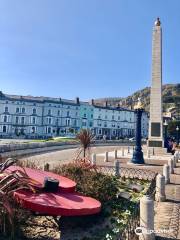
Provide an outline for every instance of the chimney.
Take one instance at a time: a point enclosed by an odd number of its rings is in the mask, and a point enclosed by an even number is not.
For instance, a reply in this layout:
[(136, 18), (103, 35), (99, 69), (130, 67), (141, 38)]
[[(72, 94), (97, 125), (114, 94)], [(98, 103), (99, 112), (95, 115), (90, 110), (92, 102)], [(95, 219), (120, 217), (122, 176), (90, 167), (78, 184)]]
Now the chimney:
[(94, 105), (94, 99), (91, 99), (91, 105)]
[(79, 104), (79, 97), (76, 97), (76, 104)]

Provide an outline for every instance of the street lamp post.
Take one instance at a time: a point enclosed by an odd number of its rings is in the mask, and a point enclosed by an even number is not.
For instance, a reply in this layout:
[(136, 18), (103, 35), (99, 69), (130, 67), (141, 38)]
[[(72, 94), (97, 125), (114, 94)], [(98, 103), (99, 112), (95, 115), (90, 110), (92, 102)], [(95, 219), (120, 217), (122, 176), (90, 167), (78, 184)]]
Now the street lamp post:
[(142, 104), (140, 100), (140, 98), (139, 97), (137, 105), (134, 107), (136, 115), (136, 137), (135, 135), (136, 144), (132, 159), (131, 160), (132, 163), (137, 164), (144, 164), (144, 160), (141, 144), (141, 120), (142, 114), (144, 110)]
[(176, 130), (177, 134), (176, 138), (177, 142), (177, 145), (179, 145), (179, 127), (177, 125)]

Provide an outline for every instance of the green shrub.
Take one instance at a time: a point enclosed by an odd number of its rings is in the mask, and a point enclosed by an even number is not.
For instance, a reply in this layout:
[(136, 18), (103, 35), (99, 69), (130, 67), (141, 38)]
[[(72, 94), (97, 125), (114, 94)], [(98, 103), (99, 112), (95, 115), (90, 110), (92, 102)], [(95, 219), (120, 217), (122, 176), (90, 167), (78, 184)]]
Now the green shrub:
[(101, 201), (102, 204), (116, 197), (116, 195), (118, 192), (118, 181), (116, 177), (103, 174), (96, 169), (84, 164), (71, 163), (69, 164), (57, 167), (54, 171), (59, 174), (67, 177), (73, 180), (77, 183), (77, 191), (78, 191), (86, 195), (94, 198), (100, 201)]

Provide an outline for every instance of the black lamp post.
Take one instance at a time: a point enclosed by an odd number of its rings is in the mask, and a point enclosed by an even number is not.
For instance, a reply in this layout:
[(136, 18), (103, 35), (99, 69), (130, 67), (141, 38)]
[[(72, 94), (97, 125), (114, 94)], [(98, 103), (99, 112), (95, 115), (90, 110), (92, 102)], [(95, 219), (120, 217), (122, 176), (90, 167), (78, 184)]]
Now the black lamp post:
[(179, 145), (179, 127), (177, 125), (176, 130), (177, 134), (176, 138), (177, 142), (177, 145)]
[(131, 160), (132, 163), (137, 164), (144, 164), (144, 160), (141, 144), (141, 120), (142, 114), (144, 110), (142, 104), (140, 100), (140, 97), (138, 100), (138, 104), (136, 105), (134, 109), (135, 109), (136, 117), (136, 132), (135, 137), (136, 143), (135, 148), (132, 159)]

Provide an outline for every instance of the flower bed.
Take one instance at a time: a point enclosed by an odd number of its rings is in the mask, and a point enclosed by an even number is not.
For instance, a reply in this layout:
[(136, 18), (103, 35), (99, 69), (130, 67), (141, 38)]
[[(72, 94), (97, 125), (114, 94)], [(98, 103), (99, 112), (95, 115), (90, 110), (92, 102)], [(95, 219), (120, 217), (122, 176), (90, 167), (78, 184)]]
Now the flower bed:
[[(132, 226), (139, 221), (139, 200), (149, 189), (152, 181), (134, 178), (118, 177), (112, 174), (110, 174), (108, 170), (105, 174), (100, 168), (91, 165), (85, 162), (77, 163), (72, 163), (62, 166), (56, 167), (53, 171), (59, 174), (67, 177), (73, 180), (77, 183), (77, 190), (85, 195), (96, 198), (98, 200), (102, 202), (102, 210), (100, 214), (90, 216), (72, 217), (61, 217), (61, 240), (108, 240), (125, 239), (126, 231), (125, 231), (131, 224), (132, 232), (136, 225)], [(54, 227), (54, 232), (51, 227), (48, 231), (46, 226), (43, 231), (43, 226), (47, 219), (44, 217), (38, 217), (34, 216), (29, 213), (23, 214), (24, 210), (20, 209), (15, 216), (14, 222), (15, 232), (18, 240), (23, 239), (52, 239), (56, 239), (54, 235), (58, 236), (58, 227)], [(55, 223), (52, 217), (50, 221), (55, 226)], [(38, 166), (32, 165), (32, 169)]]
[[(150, 185), (150, 181), (144, 180), (133, 179), (123, 178), (119, 178), (113, 175), (107, 175), (98, 170), (98, 168), (95, 168), (89, 165), (83, 164), (80, 165), (76, 164), (68, 164), (55, 169), (55, 172), (65, 176), (77, 182), (77, 187), (79, 191), (88, 196), (92, 196), (101, 201), (102, 205), (102, 211), (99, 215), (92, 216), (68, 218), (62, 218), (62, 233), (63, 239), (74, 240), (74, 239), (81, 240), (114, 240), (118, 238), (126, 227), (131, 216), (135, 214), (138, 215), (139, 205), (139, 200), (147, 191)], [(137, 216), (138, 220), (140, 218)]]

